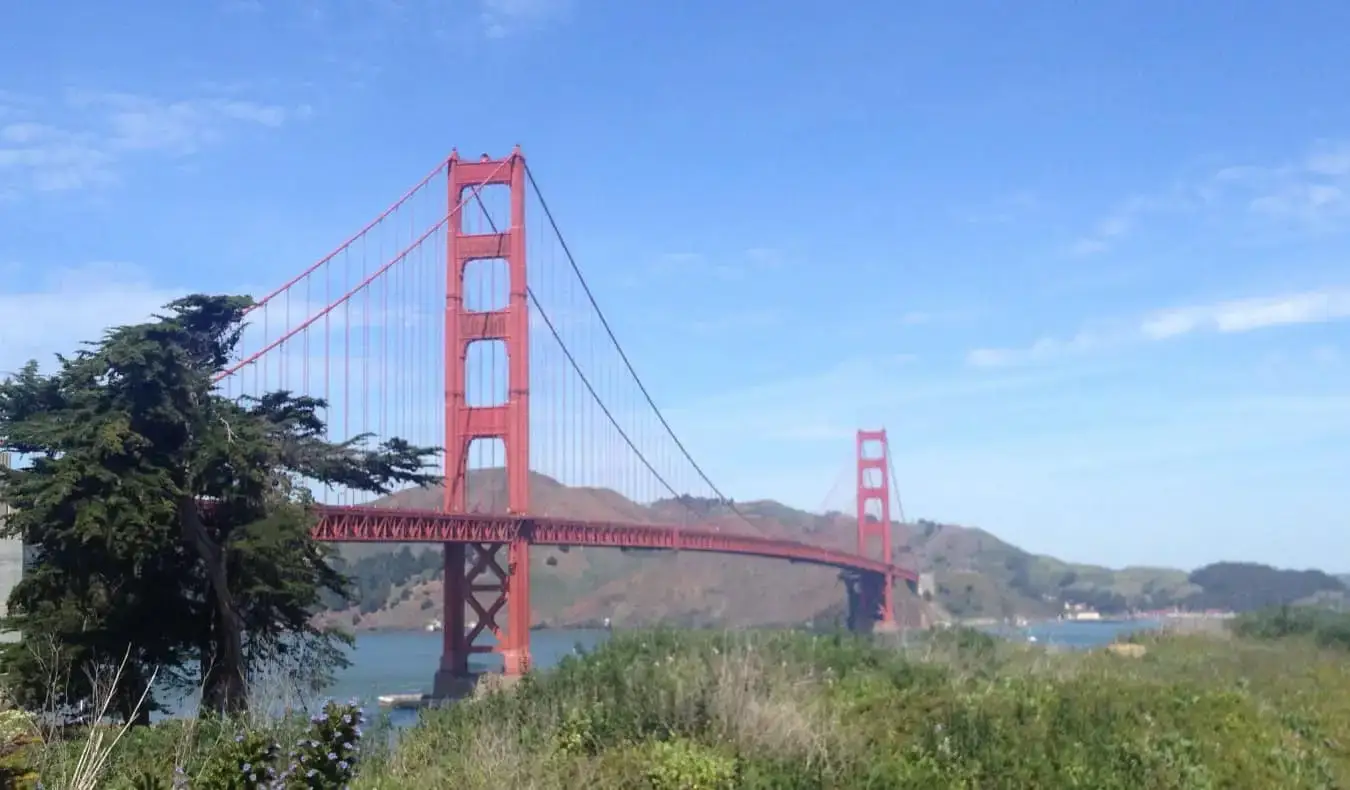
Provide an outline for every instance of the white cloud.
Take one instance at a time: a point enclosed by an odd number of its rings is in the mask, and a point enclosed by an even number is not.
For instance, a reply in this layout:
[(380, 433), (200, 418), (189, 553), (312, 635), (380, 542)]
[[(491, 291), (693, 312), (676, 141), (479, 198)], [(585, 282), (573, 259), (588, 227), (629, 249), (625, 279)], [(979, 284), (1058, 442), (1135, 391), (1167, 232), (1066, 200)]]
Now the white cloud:
[(1224, 168), (1211, 178), (1211, 191), (1215, 198), (1231, 197), (1252, 214), (1308, 228), (1322, 230), (1341, 226), (1350, 216), (1350, 141), (1319, 141), (1299, 160), (1277, 165), (1247, 165)]
[(967, 353), (967, 364), (978, 367), (999, 367), (1049, 361), (1133, 342), (1167, 340), (1199, 332), (1242, 333), (1280, 326), (1334, 322), (1350, 318), (1350, 288), (1330, 287), (1324, 289), (1266, 297), (1248, 298), (1160, 310), (1149, 314), (1122, 328), (1108, 332), (1085, 330), (1067, 340), (1045, 336), (1026, 348), (979, 348)]
[(1066, 356), (1081, 354), (1100, 348), (1108, 341), (1104, 336), (1085, 331), (1079, 333), (1068, 339), (1042, 337), (1026, 348), (982, 348), (971, 350), (967, 355), (967, 362), (974, 367), (1004, 367), (1045, 361)]
[(1350, 318), (1350, 289), (1327, 289), (1270, 297), (1245, 299), (1160, 311), (1145, 319), (1139, 328), (1142, 335), (1151, 340), (1160, 340), (1200, 331), (1214, 331), (1222, 333), (1237, 333), (1284, 325), (1322, 323)]
[(99, 148), (92, 136), (30, 121), (20, 121), (0, 127), (0, 190), (15, 195), (31, 189), (41, 192), (55, 192), (108, 185), (116, 180), (112, 154)]
[(219, 143), (234, 124), (257, 125), (273, 128), (280, 127), (287, 119), (289, 111), (281, 106), (231, 99), (196, 99), (165, 101), (149, 97), (122, 93), (72, 94), (71, 103), (75, 108), (96, 110), (104, 115), (108, 133), (107, 146), (115, 151), (155, 151), (178, 155), (195, 153), (206, 145)]
[(1123, 202), (1084, 234), (1069, 245), (1069, 253), (1078, 256), (1094, 255), (1110, 249), (1123, 239), (1137, 232), (1146, 217), (1189, 211), (1200, 211), (1250, 221), (1253, 216), (1306, 229), (1318, 230), (1339, 229), (1350, 223), (1350, 141), (1319, 141), (1297, 160), (1276, 164), (1236, 164), (1223, 167), (1202, 177), (1183, 180), (1155, 194), (1136, 195)]
[(170, 100), (134, 94), (70, 91), (59, 104), (5, 95), (0, 97), (0, 194), (15, 196), (27, 192), (60, 192), (115, 184), (121, 167), (131, 157), (153, 155), (187, 156), (225, 140), (233, 130), (243, 127), (277, 128), (293, 117), (306, 115), (306, 108), (290, 108), (232, 98), (193, 98)]
[(1168, 193), (1156, 195), (1136, 195), (1124, 201), (1111, 212), (1097, 222), (1089, 232), (1073, 242), (1069, 248), (1069, 254), (1081, 257), (1102, 253), (1136, 230), (1142, 218), (1148, 215), (1163, 212), (1184, 210), (1196, 206), (1198, 198), (1197, 189), (1187, 185), (1176, 185)]
[(1276, 191), (1251, 199), (1250, 206), (1252, 211), (1274, 217), (1312, 224), (1319, 223), (1333, 217), (1350, 214), (1350, 201), (1345, 190), (1338, 186), (1322, 183), (1294, 182), (1283, 185)]
[(0, 371), (13, 371), (35, 358), (44, 366), (50, 363), (55, 353), (72, 353), (85, 341), (97, 340), (108, 327), (145, 320), (170, 301), (183, 295), (184, 291), (153, 286), (136, 267), (115, 263), (97, 263), (54, 272), (45, 283), (32, 289), (0, 292)]

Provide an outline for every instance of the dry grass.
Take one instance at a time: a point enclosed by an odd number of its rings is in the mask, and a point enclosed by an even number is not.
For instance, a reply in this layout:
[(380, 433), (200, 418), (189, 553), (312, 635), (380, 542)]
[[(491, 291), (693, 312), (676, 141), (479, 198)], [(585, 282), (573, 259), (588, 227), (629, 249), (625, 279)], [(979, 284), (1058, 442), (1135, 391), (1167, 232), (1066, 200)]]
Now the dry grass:
[[(856, 640), (785, 633), (653, 633), (620, 635), (596, 653), (444, 709), (431, 710), (388, 751), (370, 739), (352, 788), (413, 790), (452, 787), (468, 790), (527, 789), (823, 788), (1046, 787), (1139, 788), (1325, 789), (1350, 786), (1350, 664), (1344, 654), (1307, 643), (1163, 636), (1129, 647), (1063, 654), (1003, 643), (969, 632), (938, 634), (927, 640), (885, 650)], [(70, 761), (91, 768), (83, 775), (126, 776), (129, 765), (184, 763), (180, 750), (210, 751), (223, 733), (182, 722), (118, 741), (115, 732), (87, 747), (92, 757)], [(261, 714), (249, 727), (277, 727)], [(91, 788), (89, 781), (48, 786)]]
[[(118, 724), (110, 723), (109, 712), (115, 697), (114, 693), (120, 684), (131, 654), (130, 649), (110, 676), (90, 678), (93, 691), (93, 715), (77, 751), (72, 754), (71, 750), (57, 747), (66, 745), (52, 718), (34, 721), (40, 754), (37, 761), (43, 765), (44, 786), (57, 790), (93, 790), (101, 785), (115, 751), (132, 726), (128, 720)], [(145, 705), (149, 692), (147, 688), (136, 702), (131, 719)], [(152, 674), (149, 682), (153, 684), (156, 675)]]
[(623, 636), (584, 660), (569, 662), (551, 676), (447, 710), (428, 713), (384, 764), (366, 766), (355, 788), (478, 788), (875, 787), (879, 788), (1081, 786), (1108, 788), (1331, 788), (1350, 781), (1350, 761), (1337, 744), (1350, 740), (1350, 666), (1339, 656), (1309, 647), (1167, 637), (1137, 646), (1061, 655), (959, 632), (887, 652), (845, 640), (793, 635), (655, 634)]

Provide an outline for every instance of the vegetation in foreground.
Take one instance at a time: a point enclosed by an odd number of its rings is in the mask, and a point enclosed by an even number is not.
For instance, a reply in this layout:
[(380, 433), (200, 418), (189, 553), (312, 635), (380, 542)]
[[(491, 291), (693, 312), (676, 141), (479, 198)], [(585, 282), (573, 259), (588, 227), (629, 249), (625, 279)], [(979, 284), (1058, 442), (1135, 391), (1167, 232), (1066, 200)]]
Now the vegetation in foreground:
[[(646, 788), (653, 790), (740, 788), (1178, 788), (1337, 788), (1350, 786), (1350, 667), (1345, 615), (1279, 610), (1242, 619), (1231, 638), (1155, 636), (1140, 640), (1135, 648), (1063, 654), (1002, 642), (967, 629), (936, 633), (910, 646), (881, 646), (848, 637), (781, 632), (718, 633), (662, 631), (621, 635), (594, 653), (480, 698), (430, 712), (395, 741), (360, 733), (354, 708), (332, 705), (312, 722), (265, 720), (235, 727), (215, 718), (202, 723), (176, 722), (129, 730), (109, 757), (98, 787), (126, 788), (191, 787), (459, 788)], [(18, 752), (41, 770), (47, 787), (59, 787), (81, 743), (45, 747), (40, 742)]]
[(394, 438), (378, 444), (365, 434), (338, 443), (325, 439), (326, 402), (282, 391), (231, 399), (215, 388), (235, 354), (252, 301), (246, 297), (197, 295), (174, 301), (155, 321), (111, 329), (44, 375), (34, 362), (0, 385), (0, 449), (27, 459), (26, 464), (0, 469), (0, 498), (14, 509), (0, 523), (0, 537), (21, 538), (32, 559), (9, 597), (4, 629), (22, 634), (22, 642), (0, 648), (0, 662), (10, 694), (24, 707), (69, 716), (92, 704), (97, 679), (117, 678), (107, 689), (113, 710), (124, 722), (147, 723), (159, 704), (151, 690), (156, 680), (177, 690), (198, 689), (207, 709), (237, 714), (247, 711), (246, 684), (258, 668), (285, 665), (295, 677), (319, 683), (345, 662), (343, 635), (311, 624), (324, 595), (347, 595), (348, 581), (330, 565), (331, 550), (311, 538), (313, 486), (332, 486), (381, 494), (397, 484), (425, 484), (432, 479), (423, 471), (434, 451)]

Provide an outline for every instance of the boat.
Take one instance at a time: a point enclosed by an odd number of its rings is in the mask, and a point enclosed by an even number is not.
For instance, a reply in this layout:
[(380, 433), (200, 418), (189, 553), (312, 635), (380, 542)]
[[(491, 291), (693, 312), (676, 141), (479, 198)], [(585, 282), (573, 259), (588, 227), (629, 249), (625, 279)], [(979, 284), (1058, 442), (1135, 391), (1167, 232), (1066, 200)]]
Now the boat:
[(405, 710), (412, 709), (420, 709), (428, 703), (429, 697), (423, 694), (408, 693), (381, 695), (377, 698), (380, 708), (399, 709)]

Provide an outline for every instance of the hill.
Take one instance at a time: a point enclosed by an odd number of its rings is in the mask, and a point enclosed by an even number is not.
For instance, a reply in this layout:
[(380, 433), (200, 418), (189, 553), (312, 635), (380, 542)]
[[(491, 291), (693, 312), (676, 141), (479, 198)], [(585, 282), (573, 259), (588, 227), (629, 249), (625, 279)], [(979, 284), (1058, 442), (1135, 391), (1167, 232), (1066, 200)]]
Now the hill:
[[(1244, 610), (1305, 600), (1336, 601), (1347, 597), (1345, 582), (1317, 571), (1284, 571), (1253, 564), (1221, 563), (1194, 571), (1144, 567), (1113, 569), (1031, 554), (980, 529), (921, 520), (913, 524), (894, 524), (895, 561), (931, 575), (931, 591), (922, 602), (906, 596), (901, 609), (914, 620), (922, 609), (929, 617), (986, 618), (1056, 616), (1068, 604), (1085, 604), (1106, 614), (1173, 607)], [(834, 619), (842, 613), (843, 595), (835, 570), (766, 560), (690, 553), (674, 554), (587, 548), (537, 548), (532, 557), (532, 599), (536, 625), (573, 626), (609, 620), (623, 626), (654, 624), (742, 626)], [(854, 518), (841, 513), (811, 514), (771, 501), (738, 502), (734, 510), (709, 500), (662, 501), (645, 507), (607, 489), (566, 487), (549, 478), (533, 474), (530, 489), (536, 513), (577, 518), (645, 523), (679, 522), (695, 506), (704, 522), (723, 529), (849, 548), (855, 531)], [(421, 544), (341, 545), (341, 565), (357, 581), (358, 605), (348, 608), (333, 600), (323, 619), (360, 628), (417, 629), (439, 615), (442, 572), (438, 549)], [(469, 509), (484, 512), (504, 511), (505, 487), (501, 470), (481, 470), (470, 476)], [(376, 502), (376, 506), (436, 509), (442, 497), (439, 487), (402, 491)]]

